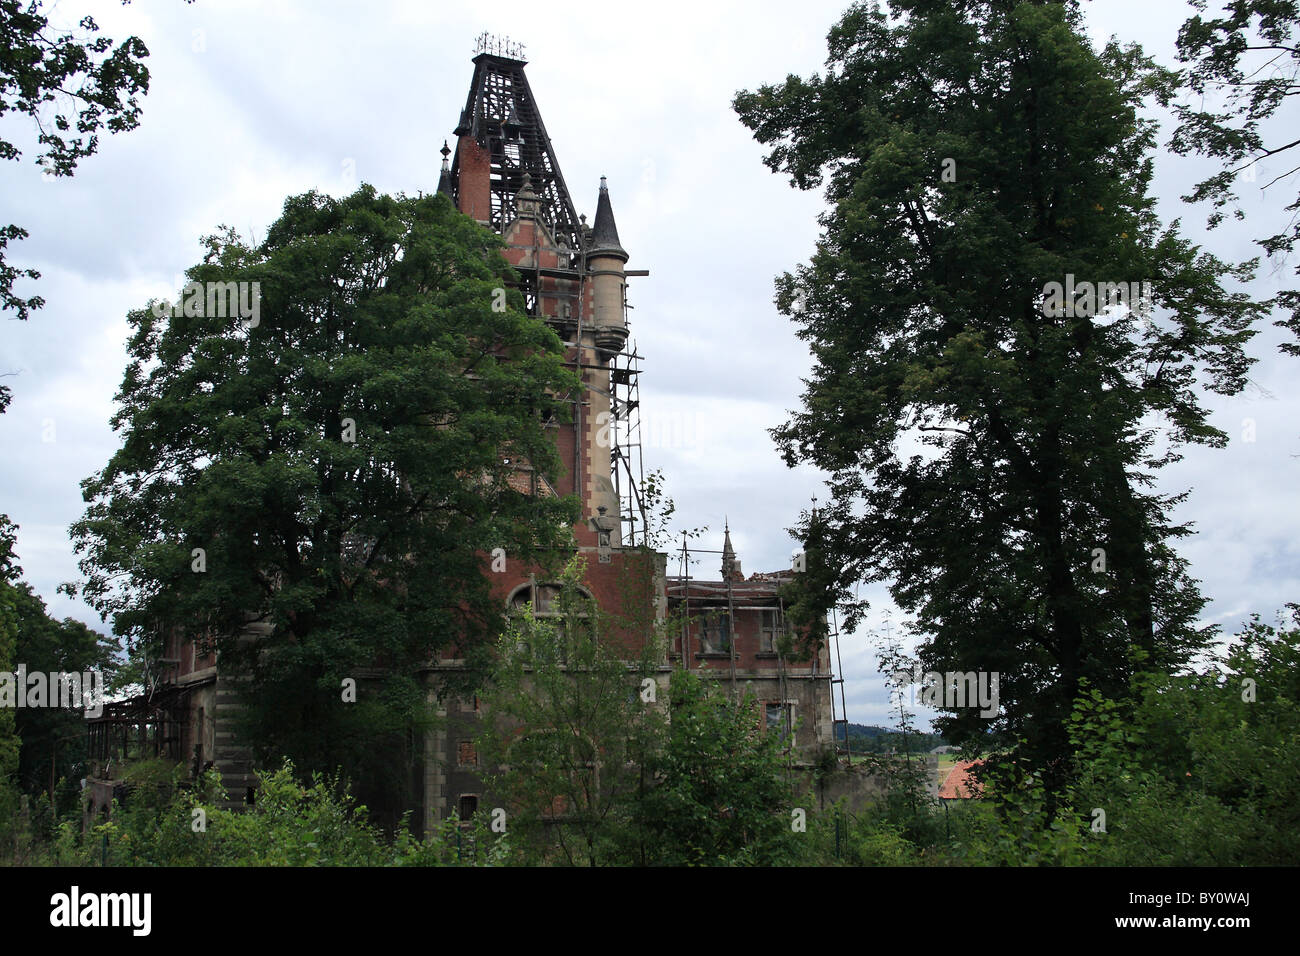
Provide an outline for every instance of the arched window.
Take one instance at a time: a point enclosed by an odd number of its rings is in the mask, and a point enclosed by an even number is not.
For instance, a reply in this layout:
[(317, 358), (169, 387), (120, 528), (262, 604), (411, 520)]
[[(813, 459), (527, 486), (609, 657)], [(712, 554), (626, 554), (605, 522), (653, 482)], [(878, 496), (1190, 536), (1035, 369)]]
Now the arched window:
[[(532, 605), (532, 616), (554, 629), (557, 638), (563, 638), (566, 632), (566, 616), (560, 607), (561, 584), (553, 582), (539, 583), (530, 582), (514, 589), (507, 600), (507, 610), (512, 615), (522, 615), (527, 606)], [(589, 613), (583, 605), (594, 604), (591, 592), (579, 585), (577, 589), (581, 601), (580, 608), (573, 616), (580, 619), (588, 619)], [(558, 640), (557, 647), (560, 663), (567, 663), (566, 641)], [(527, 654), (532, 652), (526, 641), (521, 641), (520, 648)]]
[[(534, 618), (556, 618), (561, 617), (558, 604), (561, 587), (559, 583), (527, 583), (512, 591), (507, 602), (508, 609), (512, 612), (522, 611), (525, 606), (532, 604)], [(584, 587), (578, 586), (578, 592), (585, 601), (592, 601), (592, 594)]]

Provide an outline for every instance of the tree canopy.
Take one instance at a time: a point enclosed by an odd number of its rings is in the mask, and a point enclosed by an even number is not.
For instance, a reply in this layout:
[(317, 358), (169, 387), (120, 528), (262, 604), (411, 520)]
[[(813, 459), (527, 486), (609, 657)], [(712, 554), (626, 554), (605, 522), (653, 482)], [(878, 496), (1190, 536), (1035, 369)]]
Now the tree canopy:
[[(150, 75), (143, 61), (149, 54), (142, 40), (133, 36), (115, 45), (109, 37), (95, 36), (99, 28), (90, 15), (79, 20), (81, 35), (56, 30), (42, 13), (40, 1), (0, 0), (0, 118), (10, 113), (24, 114), (34, 121), (42, 150), (35, 159), (51, 177), (72, 176), (79, 160), (98, 151), (100, 129), (115, 133), (136, 128), (141, 111), (138, 98), (147, 93)], [(11, 224), (0, 226), (0, 311), (14, 311), (18, 319), (27, 319), (31, 311), (45, 304), (41, 296), (24, 298), (14, 291), (14, 282), (20, 278), (40, 279), (37, 270), (9, 266), (3, 255), (9, 242), (28, 237), (27, 230)], [(16, 144), (0, 137), (0, 159), (17, 161), (23, 153)]]
[[(102, 471), (82, 483), (88, 509), (72, 530), (86, 578), (83, 593), (137, 652), (156, 659), (168, 634), (191, 639), (252, 679), (246, 712), (265, 751), (291, 756), (304, 771), (343, 767), (356, 779), (380, 780), (401, 768), (377, 741), (401, 741), (426, 704), (418, 666), (452, 646), (471, 664), (483, 662), (503, 623), (503, 610), (489, 594), (485, 557), (499, 547), (518, 560), (547, 556), (570, 540), (575, 503), (516, 490), (521, 466), (552, 475), (560, 466), (544, 420), (565, 420), (574, 377), (564, 369), (561, 342), (541, 321), (525, 315), (497, 237), (462, 215), (443, 196), (388, 197), (365, 186), (343, 200), (312, 193), (290, 198), (262, 244), (250, 246), (228, 230), (206, 239), (206, 258), (186, 273), (190, 282), (179, 304), (156, 302), (131, 313), (130, 357), (113, 422), (123, 443)], [(252, 644), (239, 640), (247, 625), (258, 625), (264, 636)], [(355, 703), (343, 699), (346, 680), (355, 681)]]
[(1149, 190), (1156, 130), (1138, 108), (1174, 81), (1133, 47), (1089, 45), (1076, 3), (900, 0), (889, 11), (858, 4), (831, 30), (826, 74), (737, 94), (734, 107), (758, 140), (771, 148), (765, 162), (801, 189), (827, 186), (822, 236), (809, 263), (776, 279), (776, 302), (811, 348), (815, 365), (800, 408), (773, 434), (788, 464), (808, 461), (827, 471), (834, 501), (817, 533), (853, 626), (866, 608), (848, 597), (853, 581), (889, 581), (895, 601), (916, 618), (925, 670), (1000, 673), (1001, 711), (990, 723), (974, 707), (951, 711), (935, 725), (946, 737), (975, 746), (1014, 745), (1059, 769), (1071, 748), (1064, 727), (1082, 678), (1121, 700), (1137, 667), (1178, 668), (1209, 635), (1195, 623), (1203, 601), (1170, 542), (1190, 529), (1171, 523), (1167, 510), (1181, 498), (1150, 491), (1154, 470), (1176, 459), (1186, 442), (1222, 446), (1229, 437), (1210, 423), (1200, 393), (1240, 391), (1251, 361), (1243, 350), (1263, 309), (1224, 283), (1250, 274), (1211, 256), (1156, 219)]
[[(1300, 4), (1293, 0), (1229, 0), (1215, 16), (1205, 16), (1207, 0), (1192, 0), (1197, 12), (1182, 25), (1177, 39), (1178, 57), (1186, 66), (1181, 75), (1187, 98), (1173, 105), (1178, 122), (1169, 146), (1177, 153), (1197, 152), (1222, 161), (1222, 170), (1198, 182), (1185, 201), (1212, 201), (1209, 227), (1218, 226), (1230, 208), (1236, 218), (1245, 218), (1236, 194), (1242, 182), (1256, 183), (1263, 192), (1300, 173), (1300, 165), (1294, 162), (1300, 151), (1293, 127), (1283, 126), (1284, 107), (1300, 94)], [(1292, 216), (1280, 231), (1257, 241), (1270, 258), (1290, 256), (1300, 238), (1300, 195), (1282, 208)], [(1289, 319), (1277, 322), (1300, 337), (1300, 289), (1283, 290), (1275, 301), (1292, 312)], [(1262, 173), (1262, 162), (1276, 156), (1286, 170), (1276, 175)], [(1280, 345), (1283, 352), (1300, 356), (1300, 344), (1289, 342)], [(1300, 264), (1291, 273), (1300, 275)]]

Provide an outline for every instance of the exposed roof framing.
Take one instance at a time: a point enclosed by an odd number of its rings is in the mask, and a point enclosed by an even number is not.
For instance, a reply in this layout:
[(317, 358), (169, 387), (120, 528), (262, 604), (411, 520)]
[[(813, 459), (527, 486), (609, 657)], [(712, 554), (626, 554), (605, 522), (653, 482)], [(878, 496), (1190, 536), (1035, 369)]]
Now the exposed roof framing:
[[(455, 133), (471, 135), (490, 157), (491, 226), (500, 233), (514, 214), (514, 200), (526, 172), (539, 199), (542, 218), (555, 238), (576, 252), (583, 249), (583, 238), (579, 220), (525, 73), (525, 61), (483, 52), (473, 59), (475, 70), (467, 101)], [(456, 197), (459, 201), (459, 155), (453, 160), (452, 175)]]

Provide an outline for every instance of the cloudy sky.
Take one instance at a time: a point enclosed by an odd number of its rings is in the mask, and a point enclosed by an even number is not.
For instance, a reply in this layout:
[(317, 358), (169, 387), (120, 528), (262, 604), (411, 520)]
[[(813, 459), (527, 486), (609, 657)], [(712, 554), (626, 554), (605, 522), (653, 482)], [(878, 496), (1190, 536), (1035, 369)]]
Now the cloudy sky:
[[(143, 38), (152, 78), (139, 129), (107, 138), (71, 179), (43, 180), (29, 123), (6, 116), (3, 135), (26, 150), (22, 161), (0, 164), (0, 221), (24, 225), (32, 236), (9, 251), (11, 264), (39, 269), (46, 306), (26, 324), (6, 319), (0, 330), (0, 368), (16, 396), (0, 423), (0, 509), (20, 525), (18, 549), (26, 577), (55, 613), (102, 626), (92, 609), (55, 592), (58, 583), (79, 578), (66, 529), (83, 511), (78, 482), (103, 466), (118, 444), (108, 424), (125, 365), (126, 313), (154, 296), (174, 298), (182, 271), (200, 260), (200, 238), (222, 223), (260, 239), (288, 196), (314, 189), (342, 196), (363, 182), (392, 193), (436, 189), (442, 140), (450, 138), (471, 81), (473, 37), (486, 30), (526, 43), (531, 84), (579, 211), (594, 215), (599, 177), (606, 175), (629, 268), (651, 270), (631, 285), (633, 335), (644, 358), (645, 465), (665, 470), (682, 526), (709, 526), (701, 547), (719, 548), (724, 515), (746, 572), (788, 567), (793, 543), (785, 531), (814, 494), (826, 499), (816, 472), (782, 465), (767, 434), (798, 402), (809, 354), (772, 303), (772, 277), (808, 258), (816, 239), (820, 196), (799, 193), (761, 164), (763, 152), (730, 111), (735, 92), (823, 68), (826, 32), (846, 5), (841, 1), (660, 3), (574, 8), (542, 3), (256, 2), (139, 0), (129, 5), (63, 1), (54, 8), (54, 22), (68, 26), (92, 11), (106, 36)], [(1206, 616), (1232, 630), (1253, 610), (1270, 617), (1285, 601), (1300, 600), (1300, 521), (1293, 506), (1300, 451), (1296, 360), (1278, 355), (1279, 330), (1268, 330), (1253, 341), (1255, 391), (1211, 403), (1215, 422), (1234, 438), (1227, 450), (1194, 450), (1163, 475), (1163, 491), (1192, 489), (1178, 517), (1194, 520), (1199, 534), (1181, 546), (1212, 602)], [(1177, 200), (1208, 167), (1161, 151), (1155, 186), (1163, 219), (1183, 218), (1185, 233), (1227, 259), (1253, 256), (1249, 238), (1275, 225), (1295, 180), (1269, 190), (1245, 187), (1249, 222), (1205, 233), (1203, 213)], [(1095, 42), (1115, 34), (1171, 64), (1175, 34), (1189, 9), (1177, 0), (1102, 0), (1084, 5)], [(842, 645), (851, 720), (886, 723), (888, 699), (865, 630)], [(1269, 297), (1291, 270), (1263, 271), (1253, 291)], [(876, 587), (872, 627), (883, 627), (888, 595)], [(1243, 420), (1254, 420), (1255, 441), (1243, 441)]]

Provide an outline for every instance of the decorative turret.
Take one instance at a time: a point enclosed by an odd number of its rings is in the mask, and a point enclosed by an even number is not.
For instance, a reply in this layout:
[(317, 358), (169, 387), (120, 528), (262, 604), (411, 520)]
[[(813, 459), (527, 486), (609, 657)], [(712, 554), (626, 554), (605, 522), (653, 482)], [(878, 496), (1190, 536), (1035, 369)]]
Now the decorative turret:
[(607, 256), (618, 258), (625, 263), (629, 258), (627, 253), (621, 246), (609, 196), (606, 176), (601, 176), (596, 216), (591, 235), (591, 246), (588, 257)]
[(596, 217), (589, 238), (586, 256), (588, 271), (593, 278), (593, 318), (595, 329), (595, 343), (600, 352), (611, 355), (622, 351), (628, 335), (624, 311), (626, 280), (624, 265), (630, 257), (620, 244), (608, 191), (606, 177), (601, 176)]
[(722, 580), (727, 581), (743, 581), (744, 577), (740, 562), (737, 558), (729, 534), (729, 525), (724, 521), (724, 544), (721, 568)]
[[(620, 428), (629, 428), (627, 416), (633, 405), (616, 403), (613, 366), (627, 344), (626, 289), (628, 252), (621, 246), (606, 179), (602, 176), (593, 223), (577, 213), (527, 79), (522, 46), (484, 34), (477, 42), (473, 80), (455, 132), (458, 140), (444, 169), (443, 180), (460, 211), (495, 231), (504, 241), (504, 256), (517, 271), (526, 309), (559, 333), (585, 391), (573, 410), (572, 441), (564, 456), (565, 473), (556, 476), (557, 492), (577, 494), (583, 504), (587, 527), (605, 563), (623, 543), (623, 501), (615, 477), (616, 459), (628, 470), (638, 449), (618, 447)], [(627, 387), (629, 370), (620, 365), (620, 386)]]
[(445, 139), (440, 152), (443, 158), (440, 176), (437, 192), (455, 201), (449, 158), (451, 150)]

